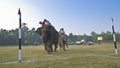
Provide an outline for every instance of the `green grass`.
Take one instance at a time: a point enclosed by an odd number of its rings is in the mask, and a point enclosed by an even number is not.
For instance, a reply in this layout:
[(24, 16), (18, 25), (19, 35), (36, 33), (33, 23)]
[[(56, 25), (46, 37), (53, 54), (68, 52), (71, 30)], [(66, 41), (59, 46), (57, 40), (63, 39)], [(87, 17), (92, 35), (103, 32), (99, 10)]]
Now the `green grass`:
[[(82, 46), (69, 46), (68, 50), (64, 52), (62, 49), (61, 52), (58, 48), (58, 51), (50, 54), (48, 54), (44, 51), (44, 47), (42, 46), (23, 46), (22, 49), (22, 56), (23, 54), (22, 61), (24, 62), (18, 62), (18, 47), (16, 46), (12, 46), (0, 47), (0, 68), (120, 68), (120, 55), (119, 51), (120, 53), (119, 47), (120, 49), (120, 44), (118, 44), (118, 55), (115, 55), (114, 52), (114, 45), (112, 44), (105, 44), (97, 45), (98, 44), (89, 46), (88, 45)], [(7, 62), (11, 62), (9, 63), (7, 65)]]

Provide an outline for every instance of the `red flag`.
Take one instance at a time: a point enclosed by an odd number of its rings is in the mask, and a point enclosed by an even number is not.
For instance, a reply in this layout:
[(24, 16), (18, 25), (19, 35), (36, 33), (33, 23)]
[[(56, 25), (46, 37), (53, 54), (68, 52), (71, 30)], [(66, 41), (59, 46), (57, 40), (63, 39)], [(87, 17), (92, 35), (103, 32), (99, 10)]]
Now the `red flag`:
[(19, 16), (21, 13), (20, 9), (19, 7), (18, 14)]

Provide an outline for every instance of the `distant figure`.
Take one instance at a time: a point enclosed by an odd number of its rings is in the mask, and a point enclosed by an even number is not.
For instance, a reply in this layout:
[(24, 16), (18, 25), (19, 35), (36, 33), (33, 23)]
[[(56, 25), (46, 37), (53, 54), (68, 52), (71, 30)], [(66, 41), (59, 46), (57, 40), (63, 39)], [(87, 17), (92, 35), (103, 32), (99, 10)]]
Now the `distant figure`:
[(41, 26), (47, 26), (52, 24), (46, 19), (44, 19), (42, 23), (40, 20), (39, 24), (43, 25)]
[(61, 28), (59, 32), (61, 36), (62, 35), (66, 35), (65, 34), (64, 28)]

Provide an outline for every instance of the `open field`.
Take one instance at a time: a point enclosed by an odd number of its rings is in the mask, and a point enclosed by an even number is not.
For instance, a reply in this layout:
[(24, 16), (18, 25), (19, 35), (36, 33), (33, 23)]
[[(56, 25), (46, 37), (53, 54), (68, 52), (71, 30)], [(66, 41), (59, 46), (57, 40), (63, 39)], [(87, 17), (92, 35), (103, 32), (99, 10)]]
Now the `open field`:
[(105, 44), (97, 45), (98, 44), (89, 46), (88, 45), (82, 46), (69, 46), (68, 50), (64, 52), (64, 51), (58, 49), (58, 52), (53, 52), (55, 53), (48, 54), (44, 51), (44, 47), (42, 46), (23, 46), (22, 49), (22, 56), (23, 54), (22, 62), (18, 62), (18, 46), (12, 46), (0, 47), (0, 68), (120, 68), (120, 52), (119, 47), (120, 49), (120, 44), (118, 44), (118, 55), (115, 55), (114, 52), (114, 45), (112, 44)]

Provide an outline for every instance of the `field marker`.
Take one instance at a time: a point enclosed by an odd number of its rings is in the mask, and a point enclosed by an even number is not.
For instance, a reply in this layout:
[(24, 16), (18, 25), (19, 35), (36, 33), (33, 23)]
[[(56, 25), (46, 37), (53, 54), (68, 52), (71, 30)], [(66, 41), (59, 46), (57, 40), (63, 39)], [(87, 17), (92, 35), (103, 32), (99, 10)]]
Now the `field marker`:
[(114, 28), (114, 20), (115, 19), (111, 18), (112, 22), (112, 28), (113, 34), (113, 38), (115, 50), (115, 54), (118, 54), (117, 46), (116, 41)]
[(20, 63), (22, 60), (22, 55), (21, 46), (21, 42), (22, 34), (21, 30), (22, 32), (21, 27), (21, 14), (20, 7), (18, 11), (19, 19), (19, 32), (18, 30), (19, 38), (19, 46), (18, 55), (18, 59)]

